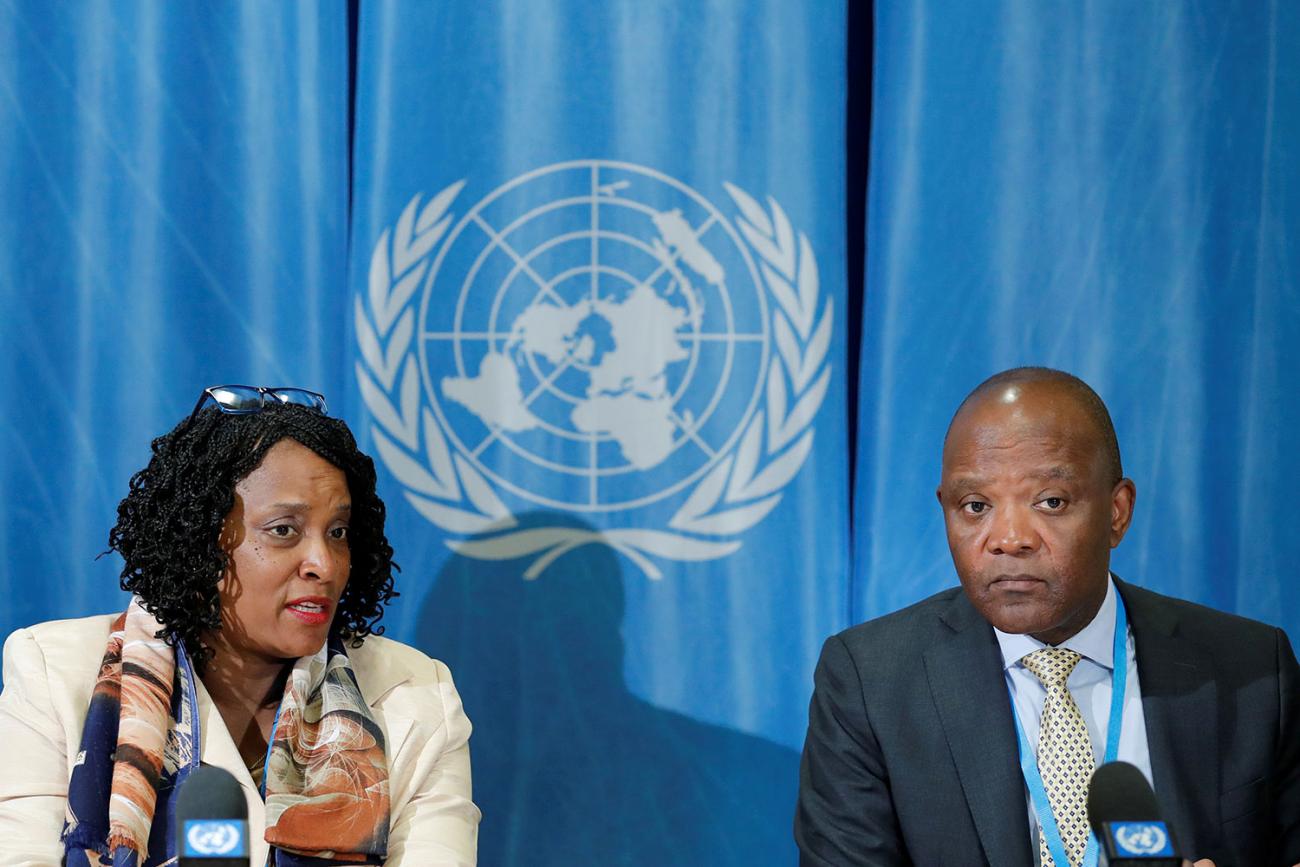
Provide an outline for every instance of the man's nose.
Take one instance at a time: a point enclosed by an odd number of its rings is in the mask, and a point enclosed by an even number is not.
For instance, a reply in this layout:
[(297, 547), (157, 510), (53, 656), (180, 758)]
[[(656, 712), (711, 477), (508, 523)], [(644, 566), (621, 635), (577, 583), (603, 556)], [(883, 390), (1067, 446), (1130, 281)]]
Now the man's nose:
[(1034, 552), (1040, 544), (1040, 538), (1034, 528), (1032, 518), (1026, 509), (1009, 506), (995, 510), (986, 545), (988, 551), (993, 554), (1021, 555)]

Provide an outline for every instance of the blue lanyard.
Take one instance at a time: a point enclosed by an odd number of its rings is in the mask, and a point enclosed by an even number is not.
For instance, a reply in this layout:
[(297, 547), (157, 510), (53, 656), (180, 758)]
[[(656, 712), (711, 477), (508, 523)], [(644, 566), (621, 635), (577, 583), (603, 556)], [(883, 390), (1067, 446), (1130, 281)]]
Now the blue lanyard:
[[(1069, 867), (1070, 863), (1039, 771), (1033, 747), (1029, 743), (1013, 702), (1012, 713), (1018, 738), (1021, 769), (1040, 825), (1040, 831), (1046, 838), (1050, 852), (1057, 867)], [(1117, 591), (1112, 663), (1112, 691), (1104, 762), (1115, 761), (1118, 753), (1127, 680), (1127, 623), (1125, 605)], [(1082, 863), (1083, 867), (1096, 867), (1098, 860), (1098, 842), (1094, 834), (1090, 832)]]
[(273, 722), (265, 756), (262, 777), (259, 787), (259, 793), (265, 802), (267, 795), (266, 784), (269, 774), (271, 759), (280, 717), (280, 713), (283, 706), (283, 698), (281, 704), (277, 709)]
[[(259, 785), (259, 793), (265, 803), (267, 795), (267, 781), (270, 771), (271, 758), (283, 703), (283, 698), (281, 704), (277, 709), (269, 739), (263, 767), (262, 779)], [(274, 846), (269, 848), (265, 867), (272, 867), (275, 863), (275, 854), (276, 850)]]

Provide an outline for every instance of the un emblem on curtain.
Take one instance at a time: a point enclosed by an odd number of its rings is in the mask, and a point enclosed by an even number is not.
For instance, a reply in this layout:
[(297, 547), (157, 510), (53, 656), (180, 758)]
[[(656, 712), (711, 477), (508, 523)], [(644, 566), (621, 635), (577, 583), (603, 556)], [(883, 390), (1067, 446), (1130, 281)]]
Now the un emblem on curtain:
[[(417, 512), (453, 537), (447, 543), (464, 556), (494, 560), (531, 558), (524, 576), (534, 579), (563, 553), (590, 543), (619, 550), (652, 579), (662, 575), (653, 558), (700, 561), (725, 557), (742, 546), (744, 533), (771, 513), (812, 449), (815, 419), (829, 385), (833, 303), (821, 297), (814, 250), (775, 200), (761, 202), (729, 183), (725, 211), (673, 177), (639, 165), (584, 159), (546, 166), (507, 181), (457, 216), (454, 210), (463, 179), (427, 199), (418, 193), (374, 245), (366, 290), (356, 296), (357, 374), (379, 456)], [(515, 516), (524, 508), (573, 513), (603, 529), (521, 525)]]

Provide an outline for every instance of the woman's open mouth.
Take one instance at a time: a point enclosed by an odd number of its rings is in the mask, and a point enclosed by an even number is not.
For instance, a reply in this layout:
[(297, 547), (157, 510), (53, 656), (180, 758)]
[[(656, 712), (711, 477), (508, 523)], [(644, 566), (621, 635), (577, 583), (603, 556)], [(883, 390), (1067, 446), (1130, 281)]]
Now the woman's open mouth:
[(304, 623), (311, 625), (319, 625), (328, 621), (330, 616), (331, 601), (323, 597), (303, 597), (289, 602), (286, 606), (287, 610)]

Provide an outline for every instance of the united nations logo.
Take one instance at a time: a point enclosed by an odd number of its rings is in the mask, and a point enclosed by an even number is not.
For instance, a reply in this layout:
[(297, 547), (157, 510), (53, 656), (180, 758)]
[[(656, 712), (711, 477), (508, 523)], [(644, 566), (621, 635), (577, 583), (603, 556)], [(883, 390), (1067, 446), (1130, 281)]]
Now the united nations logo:
[(188, 851), (184, 854), (203, 857), (244, 855), (243, 824), (238, 820), (187, 820), (185, 824), (185, 839)]
[[(828, 389), (833, 306), (820, 298), (816, 264), (809, 241), (770, 197), (764, 205), (731, 184), (724, 185), (737, 211), (729, 217), (696, 191), (661, 172), (623, 162), (584, 160), (551, 165), (520, 176), (492, 191), (457, 219), (451, 209), (465, 182), (453, 184), (426, 201), (417, 194), (373, 247), (367, 293), (357, 295), (358, 376), (379, 455), (421, 515), (455, 537), (448, 544), (466, 556), (493, 559), (534, 556), (526, 577), (535, 577), (560, 555), (584, 544), (606, 544), (624, 553), (652, 578), (661, 575), (649, 556), (673, 560), (710, 560), (737, 550), (738, 536), (771, 512), (812, 448), (812, 423)], [(605, 519), (608, 529), (519, 528), (514, 513), (528, 504)], [(645, 526), (653, 512), (664, 526)]]
[(1143, 856), (1173, 854), (1170, 848), (1169, 838), (1162, 822), (1133, 822), (1129, 823), (1115, 823), (1113, 829), (1115, 841), (1120, 854)]

